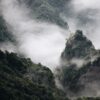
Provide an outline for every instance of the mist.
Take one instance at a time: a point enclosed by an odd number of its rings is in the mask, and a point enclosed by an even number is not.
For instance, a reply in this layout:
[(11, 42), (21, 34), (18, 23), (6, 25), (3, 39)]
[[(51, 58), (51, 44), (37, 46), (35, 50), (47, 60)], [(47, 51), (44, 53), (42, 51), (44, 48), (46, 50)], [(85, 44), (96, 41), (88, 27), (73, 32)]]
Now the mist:
[[(65, 47), (66, 39), (68, 39), (70, 35), (69, 31), (73, 33), (78, 29), (82, 30), (85, 35), (92, 41), (96, 49), (100, 49), (100, 43), (99, 45), (100, 39), (100, 27), (100, 8), (99, 3), (100, 5), (100, 0), (70, 0), (70, 2), (67, 2), (63, 10), (64, 11), (60, 14), (63, 20), (68, 23), (69, 27), (69, 30), (61, 28), (61, 27), (49, 22), (44, 22), (39, 20), (35, 20), (32, 16), (31, 11), (31, 9), (27, 7), (25, 3), (20, 4), (18, 0), (1, 0), (0, 3), (0, 16), (3, 16), (9, 30), (16, 40), (16, 45), (10, 42), (7, 42), (0, 44), (0, 49), (4, 51), (7, 50), (10, 52), (15, 52), (24, 56), (32, 59), (32, 61), (36, 63), (40, 63), (48, 67), (53, 71), (54, 71), (54, 69), (58, 68), (61, 63), (60, 62), (60, 58), (61, 54)], [(84, 96), (95, 96), (93, 95), (99, 96), (100, 94), (98, 87), (98, 84), (94, 83), (94, 86), (89, 84), (88, 88), (86, 87), (80, 95)], [(72, 59), (72, 60), (70, 63), (75, 64), (76, 64), (79, 69), (85, 62), (83, 59)], [(64, 90), (64, 88), (60, 82), (60, 81), (56, 79), (56, 84), (60, 89)], [(96, 92), (95, 94), (93, 93), (87, 94), (91, 91), (92, 92)], [(66, 60), (65, 65), (69, 63), (67, 61)], [(89, 88), (93, 87), (92, 88), (92, 89)]]
[[(8, 50), (15, 51), (24, 55), (27, 57), (31, 58), (33, 62), (39, 63), (39, 62), (43, 64), (43, 65), (50, 66), (51, 69), (59, 65), (59, 61), (61, 53), (64, 49), (66, 41), (66, 37), (67, 39), (69, 37), (69, 33), (67, 29), (63, 29), (60, 27), (52, 23), (40, 21), (41, 20), (34, 20), (31, 13), (31, 9), (28, 8), (25, 3), (21, 3), (21, 5), (18, 0), (1, 0), (0, 3), (0, 15), (2, 15), (5, 20), (7, 24), (9, 29), (16, 39), (17, 43), (16, 47), (17, 49), (18, 50), (13, 49), (14, 48), (12, 44), (12, 48), (11, 50), (11, 46), (9, 46), (7, 45)], [(100, 19), (99, 17), (100, 13), (99, 0), (84, 0), (71, 0), (67, 2), (66, 3), (63, 12), (61, 13), (61, 17), (67, 22), (69, 26), (69, 30), (73, 33), (78, 29), (81, 29), (84, 33), (93, 43), (96, 49), (98, 49), (100, 48), (100, 44), (99, 43), (98, 45), (100, 33), (99, 35), (100, 28), (99, 30), (100, 23)], [(6, 46), (2, 46), (5, 47), (6, 49)]]
[[(9, 29), (16, 39), (17, 43), (16, 48), (18, 49), (16, 50), (15, 50), (13, 44), (7, 45), (8, 46), (2, 44), (4, 49), (7, 48), (11, 51), (15, 51), (18, 53), (20, 53), (26, 56), (27, 57), (31, 58), (33, 62), (39, 63), (39, 62), (43, 64), (43, 65), (50, 66), (51, 69), (59, 65), (59, 61), (61, 53), (63, 50), (65, 46), (66, 40), (69, 36), (69, 33), (67, 29), (63, 29), (60, 27), (52, 23), (45, 22), (37, 20), (34, 20), (31, 15), (31, 9), (28, 8), (25, 3), (21, 3), (21, 5), (18, 0), (1, 0), (0, 3), (0, 15), (2, 15), (5, 20), (7, 24)], [(61, 14), (61, 16), (67, 23), (68, 21), (69, 29), (73, 34), (77, 29), (79, 29), (83, 30), (84, 34), (92, 41), (96, 49), (98, 49), (100, 48), (100, 44), (99, 43), (98, 45), (100, 33), (99, 35), (100, 27), (99, 29), (100, 23), (100, 19), (99, 17), (100, 13), (99, 0), (86, 0), (88, 1), (80, 0), (73, 0), (66, 2), (65, 9)], [(10, 50), (9, 48), (10, 46)], [(12, 50), (11, 48), (12, 46)]]
[(82, 30), (85, 35), (92, 41), (96, 49), (99, 49), (100, 48), (100, 44), (97, 43), (100, 41), (99, 36), (100, 38), (100, 27), (99, 29), (100, 25), (100, 7), (99, 3), (100, 5), (100, 0), (71, 0), (69, 4), (68, 2), (65, 6), (65, 10), (61, 13), (62, 18), (67, 22), (68, 22), (70, 30), (72, 31), (70, 32), (76, 32), (74, 31), (78, 29)]
[[(30, 16), (31, 10), (32, 9), (27, 8), (27, 6), (23, 3), (24, 4), (19, 4), (18, 0), (1, 0), (1, 11), (2, 15), (6, 22), (8, 26), (8, 27), (12, 34), (15, 38), (17, 42), (16, 49), (16, 52), (22, 54), (26, 57), (27, 57), (31, 58), (33, 62), (37, 63), (41, 63), (46, 66), (53, 70), (55, 67), (59, 65), (59, 61), (61, 53), (63, 50), (65, 45), (66, 37), (68, 36), (67, 32), (68, 31), (63, 29), (58, 26), (51, 23), (38, 21), (39, 20), (35, 20)], [(14, 48), (13, 50), (14, 46), (8, 45), (6, 47), (5, 43), (2, 47), (4, 49), (10, 50), (12, 47), (12, 50), (10, 51), (15, 51)]]

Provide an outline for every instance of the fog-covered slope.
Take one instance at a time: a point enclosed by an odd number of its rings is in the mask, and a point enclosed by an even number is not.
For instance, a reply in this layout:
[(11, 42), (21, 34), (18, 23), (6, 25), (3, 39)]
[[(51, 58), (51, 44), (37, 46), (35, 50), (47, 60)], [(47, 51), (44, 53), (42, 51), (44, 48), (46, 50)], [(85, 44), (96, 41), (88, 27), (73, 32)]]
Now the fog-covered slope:
[(0, 99), (3, 100), (68, 100), (65, 95), (61, 90), (57, 89), (55, 85), (53, 73), (46, 67), (45, 67), (40, 64), (35, 64), (29, 59), (27, 59), (17, 56), (18, 55), (14, 53), (10, 53), (6, 51), (6, 53), (0, 51)]
[(31, 8), (31, 13), (32, 17), (38, 20), (44, 21), (56, 24), (64, 28), (67, 28), (67, 23), (65, 22), (64, 21), (61, 17), (60, 14), (63, 9), (64, 5), (66, 4), (66, 0), (18, 0), (23, 4), (24, 1), (28, 7)]
[[(87, 39), (88, 38), (84, 36), (82, 32), (78, 30), (74, 35), (69, 38), (66, 44), (65, 50), (63, 52), (61, 56), (61, 67), (59, 71), (58, 71), (58, 75), (60, 79), (60, 81), (63, 87), (64, 87), (64, 91), (68, 92), (67, 93), (67, 95), (74, 96), (100, 96), (99, 92), (100, 90), (99, 86), (100, 80), (100, 72), (99, 74), (100, 68), (100, 51), (95, 49), (91, 41)], [(60, 73), (62, 74), (59, 75), (59, 73)]]
[(79, 30), (74, 34), (76, 35), (72, 34), (74, 35), (70, 37), (67, 41), (65, 49), (63, 53), (62, 54), (62, 59), (64, 59), (68, 60), (76, 58), (77, 59), (85, 59), (92, 56), (92, 55), (96, 53), (95, 47), (93, 46), (92, 42), (85, 37), (82, 32), (83, 31), (79, 31)]
[[(78, 100), (100, 100), (100, 86), (99, 88), (100, 80), (100, 50), (95, 49), (100, 47), (100, 43), (99, 45), (100, 37), (100, 6), (99, 7), (100, 1), (98, 0), (86, 0), (88, 1), (82, 0), (0, 0), (0, 49), (4, 50), (0, 52), (0, 100), (70, 100), (67, 98)], [(70, 33), (78, 28), (83, 30), (81, 31), (79, 30), (74, 33)], [(67, 41), (64, 50), (64, 44), (67, 37)], [(10, 53), (9, 54), (10, 50), (17, 53)], [(30, 57), (27, 59), (22, 57)], [(84, 31), (84, 35), (82, 31)]]

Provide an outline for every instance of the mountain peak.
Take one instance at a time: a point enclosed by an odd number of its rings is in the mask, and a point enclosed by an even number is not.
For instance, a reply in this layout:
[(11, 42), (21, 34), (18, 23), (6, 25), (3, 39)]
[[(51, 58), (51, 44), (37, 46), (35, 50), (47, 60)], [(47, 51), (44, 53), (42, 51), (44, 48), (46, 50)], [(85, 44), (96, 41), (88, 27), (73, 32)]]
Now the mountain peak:
[[(100, 92), (100, 87), (97, 91), (94, 86), (95, 83), (95, 86), (99, 87), (100, 81), (100, 50), (96, 50), (91, 41), (84, 35), (82, 31), (78, 30), (77, 30), (74, 35), (70, 37), (67, 41), (66, 46), (61, 56), (61, 67), (58, 72), (58, 77), (61, 83), (64, 88), (64, 92), (65, 90), (68, 94), (67, 95), (73, 96), (73, 97), (77, 95), (81, 96), (88, 95), (86, 96), (90, 96), (97, 95), (94, 93), (97, 93), (99, 89)], [(85, 92), (87, 93), (89, 94), (85, 94)]]
[[(73, 36), (75, 40), (80, 41), (87, 41), (88, 40), (86, 36), (85, 36), (81, 30), (77, 30), (74, 35), (75, 36)], [(91, 42), (91, 44), (92, 44), (92, 43)]]
[(70, 37), (67, 41), (66, 46), (64, 52), (63, 52), (61, 57), (63, 58), (61, 59), (69, 60), (73, 58), (85, 58), (89, 57), (94, 54), (96, 53), (96, 52), (95, 48), (90, 40), (85, 36), (84, 36), (82, 31), (81, 30), (77, 30), (74, 35)]

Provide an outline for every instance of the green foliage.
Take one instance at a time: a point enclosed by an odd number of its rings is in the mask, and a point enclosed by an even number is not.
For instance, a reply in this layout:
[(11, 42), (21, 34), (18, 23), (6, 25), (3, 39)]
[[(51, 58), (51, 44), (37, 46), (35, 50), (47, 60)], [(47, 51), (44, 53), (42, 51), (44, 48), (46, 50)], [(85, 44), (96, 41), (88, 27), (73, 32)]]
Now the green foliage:
[(54, 77), (52, 73), (49, 69), (45, 67), (40, 65), (41, 64), (37, 65), (33, 64), (30, 69), (29, 67), (28, 70), (28, 74), (27, 72), (25, 76), (28, 77), (30, 77), (32, 80), (33, 81), (37, 83), (48, 87), (53, 87), (51, 88), (55, 87)]
[(45, 67), (40, 64), (36, 64), (34, 63), (29, 59), (22, 58), (18, 56), (18, 55), (14, 53), (10, 53), (6, 51), (5, 53), (1, 51), (0, 52), (0, 100), (67, 100), (66, 97), (62, 97), (65, 96), (64, 93), (56, 88), (54, 80), (54, 77), (52, 73), (49, 69)]

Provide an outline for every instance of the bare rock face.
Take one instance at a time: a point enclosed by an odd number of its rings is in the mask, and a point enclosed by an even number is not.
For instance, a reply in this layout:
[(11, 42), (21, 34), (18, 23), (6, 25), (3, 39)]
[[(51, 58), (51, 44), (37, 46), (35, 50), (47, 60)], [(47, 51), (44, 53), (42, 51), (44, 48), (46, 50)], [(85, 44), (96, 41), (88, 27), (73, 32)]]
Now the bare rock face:
[(61, 83), (64, 88), (64, 91), (68, 94), (66, 95), (75, 96), (100, 96), (99, 92), (98, 91), (100, 90), (99, 86), (100, 80), (100, 51), (95, 49), (95, 48), (90, 40), (88, 40), (86, 36), (83, 35), (82, 31), (78, 30), (74, 35), (69, 38), (66, 44), (65, 50), (63, 52), (61, 56), (61, 67), (59, 71), (59, 75), (58, 76)]

